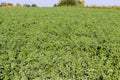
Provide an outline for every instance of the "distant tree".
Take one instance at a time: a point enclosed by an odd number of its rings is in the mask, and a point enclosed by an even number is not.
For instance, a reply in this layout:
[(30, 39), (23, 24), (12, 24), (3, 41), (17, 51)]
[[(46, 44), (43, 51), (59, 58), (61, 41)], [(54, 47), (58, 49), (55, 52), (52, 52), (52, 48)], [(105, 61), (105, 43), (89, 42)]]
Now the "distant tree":
[(22, 7), (22, 5), (18, 3), (17, 2), (16, 6), (21, 7)]
[(7, 6), (7, 3), (6, 2), (2, 2), (1, 5), (2, 6)]
[(74, 0), (61, 0), (58, 4), (58, 6), (71, 6), (76, 5), (76, 1)]
[(52, 6), (56, 7), (59, 5), (55, 4)]
[(31, 7), (37, 7), (37, 5), (36, 4), (32, 4)]
[(85, 6), (85, 0), (80, 0), (79, 4), (80, 2), (81, 4), (81, 6)]
[(7, 6), (13, 6), (13, 4), (11, 3), (7, 3)]
[(73, 5), (80, 6), (84, 6), (84, 0), (59, 0), (61, 1), (57, 4), (59, 5), (54, 5), (54, 7), (59, 6), (75, 6)]
[(32, 7), (28, 4), (24, 4), (23, 7)]

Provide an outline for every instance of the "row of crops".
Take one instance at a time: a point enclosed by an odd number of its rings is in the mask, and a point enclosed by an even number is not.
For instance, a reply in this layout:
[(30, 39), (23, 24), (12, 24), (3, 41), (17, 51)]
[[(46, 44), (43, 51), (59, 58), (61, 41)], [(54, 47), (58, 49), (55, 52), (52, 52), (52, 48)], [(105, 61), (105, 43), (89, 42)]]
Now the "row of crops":
[(120, 78), (120, 10), (105, 9), (73, 8), (75, 7), (63, 8), (65, 7), (59, 8), (16, 8), (8, 9), (0, 8), (0, 80), (119, 80)]

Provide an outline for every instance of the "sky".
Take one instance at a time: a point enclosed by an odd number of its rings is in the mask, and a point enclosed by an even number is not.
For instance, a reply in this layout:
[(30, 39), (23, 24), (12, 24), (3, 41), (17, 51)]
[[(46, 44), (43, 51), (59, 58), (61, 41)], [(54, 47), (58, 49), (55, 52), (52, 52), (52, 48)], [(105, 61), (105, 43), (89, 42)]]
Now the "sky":
[(23, 5), (24, 4), (33, 4), (34, 3), (38, 5), (38, 6), (47, 7), (53, 6), (54, 4), (59, 2), (59, 0), (0, 0), (0, 4), (2, 2), (6, 2), (13, 3), (14, 4), (19, 3)]
[(105, 6), (120, 6), (120, 0), (85, 0), (85, 5), (91, 6), (90, 5)]
[[(37, 4), (38, 6), (45, 7), (49, 7), (54, 5), (54, 4), (59, 2), (59, 0), (0, 0), (0, 4), (2, 2), (7, 2), (15, 4), (18, 3), (23, 4), (27, 4), (25, 3), (30, 4), (34, 3)], [(91, 6), (89, 5), (103, 6), (110, 6), (108, 5), (115, 6), (120, 6), (120, 0), (85, 0), (85, 5)]]

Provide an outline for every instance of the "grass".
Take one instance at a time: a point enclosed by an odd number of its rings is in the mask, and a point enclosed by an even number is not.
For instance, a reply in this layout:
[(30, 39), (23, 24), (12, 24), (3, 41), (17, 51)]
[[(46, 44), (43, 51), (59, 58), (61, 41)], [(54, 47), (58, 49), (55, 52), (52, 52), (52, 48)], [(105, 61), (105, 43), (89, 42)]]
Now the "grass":
[(0, 79), (3, 80), (119, 80), (120, 78), (120, 20), (120, 10), (103, 9), (91, 8), (83, 8), (67, 7), (69, 8), (61, 7), (63, 8), (56, 7), (58, 8), (11, 8), (7, 9), (3, 8), (0, 9)]

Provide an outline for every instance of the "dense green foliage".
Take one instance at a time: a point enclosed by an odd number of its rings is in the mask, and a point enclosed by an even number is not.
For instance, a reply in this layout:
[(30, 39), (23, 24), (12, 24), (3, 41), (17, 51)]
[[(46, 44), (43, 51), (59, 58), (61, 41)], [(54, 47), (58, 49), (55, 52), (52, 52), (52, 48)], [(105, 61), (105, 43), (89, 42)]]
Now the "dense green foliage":
[(76, 1), (74, 0), (60, 0), (59, 4), (57, 5), (60, 6), (71, 6), (76, 5)]
[(59, 6), (75, 6), (84, 7), (84, 0), (60, 0), (59, 3), (54, 5), (54, 7)]
[(70, 7), (68, 8), (18, 8), (6, 9), (0, 8), (0, 80), (57, 80), (120, 80), (120, 10), (102, 9), (77, 8)]

